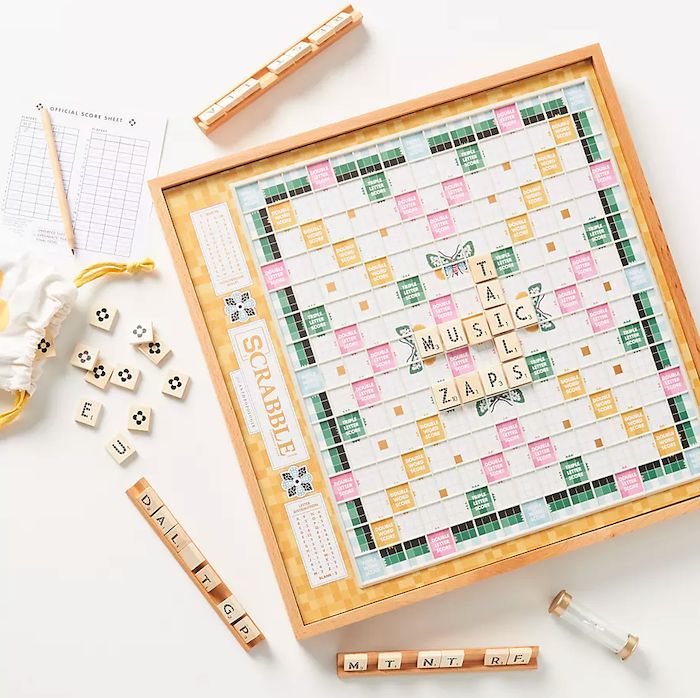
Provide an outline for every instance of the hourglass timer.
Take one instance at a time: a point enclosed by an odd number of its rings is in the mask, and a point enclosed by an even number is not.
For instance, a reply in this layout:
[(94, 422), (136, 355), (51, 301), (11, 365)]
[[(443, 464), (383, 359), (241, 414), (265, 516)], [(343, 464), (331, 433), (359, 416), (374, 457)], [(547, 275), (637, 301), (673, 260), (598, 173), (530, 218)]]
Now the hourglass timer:
[(549, 607), (549, 612), (561, 618), (571, 625), (612, 651), (623, 661), (629, 658), (638, 646), (639, 638), (635, 635), (623, 632), (584, 606), (574, 601), (571, 594), (562, 589), (554, 598)]

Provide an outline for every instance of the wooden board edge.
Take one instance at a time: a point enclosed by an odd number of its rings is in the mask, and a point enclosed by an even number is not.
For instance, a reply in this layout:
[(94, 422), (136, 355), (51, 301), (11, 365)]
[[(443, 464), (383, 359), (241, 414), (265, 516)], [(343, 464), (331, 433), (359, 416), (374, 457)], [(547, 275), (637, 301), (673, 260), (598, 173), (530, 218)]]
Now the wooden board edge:
[[(674, 306), (679, 318), (679, 327), (688, 345), (695, 368), (700, 370), (700, 338), (673, 258), (652, 196), (612, 79), (600, 45), (596, 45), (592, 50), (593, 67), (598, 80), (616, 133), (645, 217), (649, 226), (650, 234), (672, 296)], [(693, 391), (700, 402), (700, 390), (696, 384)], [(667, 314), (673, 315), (666, 306)]]
[(464, 587), (476, 582), (504, 573), (609, 539), (700, 509), (700, 495), (591, 531), (495, 562), (487, 566), (476, 569), (382, 600), (371, 603), (366, 606), (306, 625), (300, 639), (305, 639), (358, 622), (370, 619), (378, 615)]
[[(173, 187), (288, 150), (294, 149), (446, 102), (590, 59), (597, 76), (645, 215), (648, 220), (653, 240), (665, 268), (669, 270), (669, 280), (674, 300), (691, 321), (685, 324), (691, 337), (686, 336), (696, 369), (700, 361), (700, 341), (650, 193), (599, 45), (593, 44), (578, 49), (386, 108), (304, 133), (150, 180), (149, 185), (175, 266), (222, 409), (233, 411), (206, 327), (167, 206), (164, 192)], [(700, 497), (695, 497), (561, 541), (386, 599), (309, 624), (303, 623), (280, 553), (274, 542), (274, 533), (236, 419), (224, 415), (258, 519), (296, 638), (303, 640), (404, 606), (531, 563), (573, 550), (669, 519), (700, 507)]]
[[(255, 623), (260, 634), (249, 643), (245, 642), (230, 623), (220, 613), (216, 603), (209, 594), (199, 582), (192, 570), (190, 570), (181, 557), (173, 547), (163, 540), (165, 546), (210, 605), (218, 618), (222, 621), (241, 647), (247, 652), (257, 645), (265, 640), (265, 635)], [(163, 536), (154, 522), (137, 500), (140, 493), (151, 486), (147, 479), (142, 477), (124, 492), (154, 532), (162, 540)], [(228, 596), (232, 593), (227, 585), (222, 581)], [(206, 562), (214, 569), (210, 562), (205, 558)], [(246, 610), (246, 615), (250, 617)]]
[(238, 462), (270, 559), (276, 579), (281, 591), (284, 603), (296, 637), (304, 628), (303, 620), (278, 546), (274, 532), (237, 419), (226, 388), (223, 375), (215, 353), (186, 263), (167, 205), (163, 192), (153, 179), (149, 184), (157, 215), (163, 228), (164, 234), (188, 308), (206, 364)]
[(506, 84), (529, 78), (536, 75), (586, 60), (593, 60), (595, 55), (602, 55), (599, 44), (592, 44), (512, 69), (481, 78), (394, 105), (343, 120), (260, 146), (255, 147), (201, 164), (152, 179), (148, 184), (160, 190), (165, 190), (202, 177), (208, 176), (289, 150), (295, 149), (405, 115)]

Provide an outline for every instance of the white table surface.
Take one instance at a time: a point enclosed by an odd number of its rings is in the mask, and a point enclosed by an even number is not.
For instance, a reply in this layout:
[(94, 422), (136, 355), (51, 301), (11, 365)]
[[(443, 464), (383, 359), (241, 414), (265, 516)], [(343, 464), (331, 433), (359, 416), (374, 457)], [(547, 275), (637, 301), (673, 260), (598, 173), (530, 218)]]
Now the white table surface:
[[(21, 420), (0, 435), (0, 694), (4, 697), (220, 696), (283, 693), (288, 696), (375, 695), (431, 695), (438, 688), (446, 695), (547, 695), (688, 696), (696, 693), (700, 512), (584, 549), (299, 644), (294, 638), (158, 222), (151, 217), (151, 250), (160, 267), (157, 277), (87, 286), (61, 337), (60, 348)], [(276, 3), (142, 1), (69, 2), (6, 2), (0, 10), (0, 60), (3, 88), (0, 136), (10, 140), (14, 126), (13, 106), (48, 91), (155, 111), (170, 120), (160, 170), (164, 173), (597, 41), (602, 44), (692, 308), (700, 306), (700, 279), (697, 275), (698, 95), (690, 86), (698, 66), (696, 27), (677, 0), (647, 13), (626, 2), (551, 3), (362, 0), (366, 23), (207, 138), (190, 121), (196, 110), (337, 8), (334, 0)], [(541, 644), (541, 669), (535, 673), (338, 680), (334, 671), (336, 650), (529, 644)], [(151, 481), (269, 638), (249, 655), (244, 653), (123, 494), (142, 475)], [(124, 319), (146, 311), (176, 352), (169, 365), (193, 376), (189, 398), (183, 403), (160, 396), (160, 371), (127, 346), (118, 324), (113, 336), (86, 329), (85, 309), (98, 296), (116, 301)], [(96, 340), (107, 357), (134, 361), (145, 373), (137, 397), (115, 389), (104, 395), (105, 413), (96, 433), (73, 423), (72, 412), (86, 388), (79, 371), (66, 364), (73, 343), (84, 336)], [(562, 587), (641, 638), (641, 651), (625, 664), (547, 615), (549, 598)], [(102, 443), (123, 427), (126, 406), (134, 400), (154, 407), (153, 435), (133, 437), (140, 454), (126, 468), (108, 459)]]

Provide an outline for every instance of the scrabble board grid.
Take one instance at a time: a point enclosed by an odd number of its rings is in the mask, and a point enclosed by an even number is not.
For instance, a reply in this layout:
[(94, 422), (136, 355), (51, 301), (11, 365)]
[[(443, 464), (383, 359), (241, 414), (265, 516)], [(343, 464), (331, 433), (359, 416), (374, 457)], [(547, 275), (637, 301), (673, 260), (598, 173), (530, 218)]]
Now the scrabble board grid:
[[(628, 346), (618, 343), (609, 308), (641, 334), (642, 325), (655, 357), (677, 354), (669, 332), (662, 333), (655, 314), (663, 311), (655, 290), (645, 288), (632, 299), (621, 272), (637, 272), (647, 264), (615, 173), (615, 186), (597, 190), (588, 172), (598, 163), (611, 167), (610, 152), (586, 82), (574, 81), (543, 97), (525, 95), (516, 103), (542, 131), (536, 135), (532, 125), (514, 131), (528, 140), (515, 146), (525, 158), (508, 157), (509, 172), (523, 162), (534, 170), (522, 176), (524, 186), (541, 178), (550, 203), (523, 216), (519, 200), (508, 216), (485, 193), (495, 191), (499, 198), (518, 190), (516, 177), (498, 183), (503, 153), (488, 157), (502, 140), (480, 140), (479, 125), (484, 111), (402, 133), (401, 140), (391, 138), (329, 155), (336, 181), (316, 190), (317, 202), (305, 174), (313, 171), (317, 159), (236, 184), (238, 203), (250, 202), (240, 213), (262, 270), (285, 264), (293, 283), (267, 295), (301, 395), (308, 395), (306, 415), (326, 464), (341, 521), (361, 580), (373, 583), (491, 545), (507, 530), (509, 537), (551, 526), (553, 521), (580, 516), (583, 510), (610, 506), (619, 500), (609, 462), (625, 462), (624, 449), (637, 446), (646, 486), (672, 486), (680, 445), (659, 461), (651, 432), (669, 436), (656, 422), (640, 436), (640, 423), (656, 411), (659, 421), (668, 410), (651, 355), (625, 357)], [(510, 280), (514, 298), (527, 294), (519, 285), (524, 276), (540, 316), (539, 333), (521, 338), (528, 362), (539, 375), (534, 386), (506, 394), (506, 398), (535, 394), (508, 411), (496, 398), (476, 403), (489, 411), (472, 418), (460, 408), (442, 415), (438, 444), (414, 427), (434, 423), (435, 408), (429, 385), (451, 378), (455, 363), (498, 363), (494, 347), (479, 345), (422, 361), (407, 344), (414, 341), (411, 330), (435, 323), (434, 300), (402, 307), (394, 285), (416, 280), (425, 297), (449, 303), (469, 292), (458, 315), (464, 317), (481, 311), (464, 257), (441, 255), (449, 261), (436, 271), (424, 259), (439, 257), (431, 215), (447, 222), (448, 245), (491, 250), (506, 262), (498, 273), (504, 288)], [(464, 171), (487, 174), (481, 198), (472, 174), (470, 185), (473, 204), (463, 199), (445, 209), (446, 183), (463, 182)], [(345, 210), (369, 213), (382, 203), (390, 207), (385, 228), (377, 213), (358, 231), (349, 225)], [(372, 172), (381, 172), (393, 194), (376, 203), (364, 196)], [(461, 168), (452, 150), (455, 134), (475, 148), (479, 163)], [(499, 219), (525, 221), (531, 241), (505, 238)], [(572, 169), (562, 168), (550, 130), (553, 120), (569, 122), (561, 157)], [(476, 206), (477, 219), (458, 222), (470, 240), (460, 245), (450, 213)], [(341, 425), (357, 414), (362, 416), (364, 440), (347, 443)], [(542, 241), (535, 239), (529, 223), (541, 231), (543, 214), (565, 221)], [(569, 236), (569, 256), (557, 252), (554, 262), (540, 256), (523, 266), (541, 246), (558, 248)], [(590, 298), (608, 284), (615, 285), (586, 311), (578, 293), (585, 283)], [(581, 395), (567, 406), (561, 402), (565, 375)], [(529, 453), (538, 470), (521, 468), (526, 450), (520, 424), (530, 433)], [(577, 176), (584, 191), (556, 195), (568, 177)], [(603, 312), (608, 326), (586, 333), (592, 311)], [(683, 447), (694, 444), (696, 425), (683, 419)], [(324, 389), (301, 385), (302, 375), (321, 372)], [(546, 154), (550, 174), (536, 170), (532, 154)], [(409, 155), (413, 138), (430, 146), (430, 151)], [(411, 197), (407, 216), (393, 208), (403, 195)], [(580, 238), (581, 224), (598, 212), (608, 215), (584, 224), (589, 243)], [(655, 402), (647, 405), (640, 394), (658, 387)], [(386, 365), (388, 356), (404, 355), (403, 365)], [(357, 184), (344, 194), (357, 198), (343, 201), (343, 180)], [(692, 416), (679, 395), (672, 406)], [(561, 308), (541, 306), (554, 293)], [(395, 250), (381, 243), (393, 229)], [(573, 259), (582, 259), (578, 275), (567, 267)], [(619, 408), (608, 383), (627, 401)], [(445, 152), (426, 180), (424, 170)], [(397, 493), (403, 499), (399, 507), (385, 496)], [(587, 353), (572, 357), (571, 341)], [(319, 290), (333, 287), (319, 306)], [(495, 115), (513, 101), (491, 106)], [(351, 270), (344, 267), (349, 242)], [(372, 350), (380, 349), (381, 359), (372, 361)], [(365, 406), (359, 390), (371, 397)], [(552, 514), (537, 509), (546, 502)], [(269, 211), (271, 223), (258, 216)], [(546, 357), (544, 370), (535, 360)], [(378, 267), (379, 282), (370, 283)], [(466, 514), (465, 492), (472, 516)], [(395, 173), (404, 164), (402, 179)]]
[[(189, 270), (180, 268), (181, 280), (194, 280), (194, 288), (184, 285), (201, 332), (212, 336), (217, 356), (208, 355), (210, 366), (220, 365), (226, 373), (236, 368), (217, 303), (188, 220), (190, 212), (225, 200), (234, 208), (227, 185), (348, 147), (358, 148), (364, 142), (458, 114), (465, 111), (541, 89), (545, 86), (588, 78), (601, 109), (601, 114), (622, 178), (630, 194), (630, 203), (645, 243), (650, 250), (661, 294), (676, 334), (680, 339), (680, 351), (695, 390), (698, 381), (690, 353), (690, 348), (678, 322), (678, 315), (687, 313), (681, 293), (672, 294), (660, 268), (648, 226), (659, 228), (653, 210), (645, 199), (640, 202), (632, 179), (644, 197), (645, 184), (634, 166), (630, 172), (608, 113), (610, 94), (603, 100), (598, 80), (605, 66), (597, 49), (587, 49), (493, 79), (491, 85), (504, 85), (474, 96), (460, 98), (458, 90), (453, 93), (455, 101), (420, 111), (405, 109), (405, 116), (322, 142), (231, 169), (237, 163), (196, 168), (183, 176), (162, 179), (154, 184), (155, 200), (164, 189), (167, 208), (159, 206), (162, 220), (178, 238), (168, 240), (177, 258), (182, 253)], [(260, 443), (247, 443), (253, 469), (244, 471), (259, 514), (266, 513), (261, 522), (297, 634), (304, 637), (435, 593), (500, 570), (552, 554), (563, 548), (592, 540), (589, 532), (598, 530), (597, 539), (613, 534), (618, 529), (630, 530), (643, 523), (630, 517), (656, 512), (644, 520), (663, 518), (672, 514), (660, 508), (685, 500), (684, 510), (692, 505), (686, 500), (698, 494), (697, 483), (691, 483), (576, 519), (448, 562), (361, 589), (351, 577), (325, 587), (310, 588), (280, 507), (278, 474), (265, 471), (259, 461)], [(244, 421), (232, 389), (227, 385), (239, 423)], [(222, 395), (223, 384), (215, 377), (219, 394), (227, 404), (229, 398)], [(332, 130), (326, 129), (313, 140), (332, 135)], [(430, 99), (417, 101), (416, 106), (428, 107)], [(630, 142), (625, 154), (635, 162)], [(235, 434), (236, 425), (228, 421), (236, 440), (241, 437)], [(337, 536), (340, 522), (333, 520), (333, 528)], [(625, 128), (618, 115), (617, 129)], [(330, 493), (323, 491), (324, 498), (331, 502)], [(320, 490), (320, 476), (313, 481)], [(460, 94), (469, 94), (475, 90), (466, 89)], [(203, 319), (197, 312), (201, 303)], [(523, 76), (521, 82), (508, 82)], [(346, 564), (350, 557), (343, 551)], [(661, 254), (667, 254), (662, 242)]]

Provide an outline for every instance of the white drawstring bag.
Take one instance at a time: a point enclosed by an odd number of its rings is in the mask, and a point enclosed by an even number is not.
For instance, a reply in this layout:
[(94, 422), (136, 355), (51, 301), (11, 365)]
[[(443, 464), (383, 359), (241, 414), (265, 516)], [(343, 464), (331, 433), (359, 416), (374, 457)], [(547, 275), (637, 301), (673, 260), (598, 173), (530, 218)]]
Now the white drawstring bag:
[(0, 391), (15, 393), (15, 404), (9, 411), (0, 414), (0, 429), (12, 422), (20, 413), (35, 390), (46, 360), (39, 348), (40, 341), (43, 347), (58, 336), (62, 324), (72, 309), (79, 287), (106, 274), (123, 272), (134, 273), (140, 270), (152, 271), (155, 267), (154, 262), (147, 258), (140, 262), (125, 264), (109, 262), (99, 263), (86, 268), (72, 281), (65, 278), (45, 260), (12, 243), (9, 235), (5, 234), (0, 245)]

